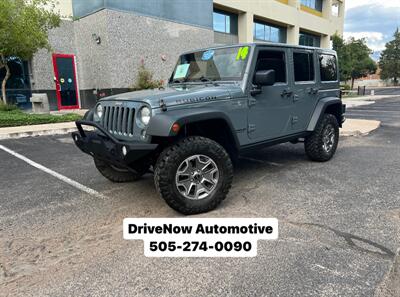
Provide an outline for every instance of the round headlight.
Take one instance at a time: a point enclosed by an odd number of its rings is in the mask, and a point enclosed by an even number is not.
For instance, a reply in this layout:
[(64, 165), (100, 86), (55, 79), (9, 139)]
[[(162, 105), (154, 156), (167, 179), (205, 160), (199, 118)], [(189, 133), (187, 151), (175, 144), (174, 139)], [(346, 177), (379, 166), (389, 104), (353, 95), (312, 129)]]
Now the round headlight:
[(99, 118), (101, 118), (103, 114), (103, 106), (102, 108), (101, 104), (98, 104), (96, 108), (96, 113)]
[(147, 125), (149, 123), (151, 115), (151, 110), (147, 107), (145, 106), (140, 109), (139, 116), (140, 121), (145, 125)]

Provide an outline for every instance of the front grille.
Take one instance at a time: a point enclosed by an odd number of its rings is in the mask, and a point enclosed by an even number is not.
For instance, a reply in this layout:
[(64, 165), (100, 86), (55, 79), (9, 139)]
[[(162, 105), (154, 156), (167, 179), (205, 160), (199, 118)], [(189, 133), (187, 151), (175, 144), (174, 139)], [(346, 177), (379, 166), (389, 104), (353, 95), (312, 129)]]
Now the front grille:
[(105, 106), (103, 109), (103, 117), (101, 123), (101, 125), (111, 133), (114, 134), (128, 136), (132, 137), (134, 132), (135, 110), (134, 108), (114, 106)]

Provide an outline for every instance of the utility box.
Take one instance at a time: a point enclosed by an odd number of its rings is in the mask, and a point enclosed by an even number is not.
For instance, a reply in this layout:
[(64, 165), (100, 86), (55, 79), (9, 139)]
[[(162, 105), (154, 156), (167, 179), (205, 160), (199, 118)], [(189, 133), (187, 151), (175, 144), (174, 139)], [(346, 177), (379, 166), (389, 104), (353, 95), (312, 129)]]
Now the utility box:
[(47, 94), (39, 93), (33, 93), (31, 98), (30, 101), (32, 104), (32, 109), (33, 113), (50, 113), (50, 108), (48, 99)]

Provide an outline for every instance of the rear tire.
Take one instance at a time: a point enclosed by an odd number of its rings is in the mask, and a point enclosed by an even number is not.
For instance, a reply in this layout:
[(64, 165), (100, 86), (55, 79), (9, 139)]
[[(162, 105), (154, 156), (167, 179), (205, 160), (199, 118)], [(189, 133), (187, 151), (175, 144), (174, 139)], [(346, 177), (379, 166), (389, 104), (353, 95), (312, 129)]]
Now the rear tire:
[(101, 174), (108, 179), (113, 182), (119, 183), (136, 181), (137, 180), (148, 171), (148, 167), (145, 166), (135, 169), (135, 172), (129, 170), (125, 168), (121, 168), (111, 164), (99, 159), (94, 158), (94, 162), (96, 167)]
[(233, 177), (233, 168), (231, 160), (225, 149), (218, 143), (210, 139), (197, 136), (193, 136), (184, 139), (174, 145), (167, 148), (159, 155), (155, 169), (154, 179), (156, 188), (162, 197), (170, 207), (179, 212), (186, 215), (207, 212), (216, 208), (225, 198), (230, 189)]
[(305, 151), (307, 155), (311, 160), (319, 162), (324, 162), (329, 160), (332, 158), (336, 151), (339, 139), (339, 127), (338, 122), (335, 116), (331, 114), (324, 114), (322, 119), (317, 125), (315, 129), (312, 134), (305, 139)]

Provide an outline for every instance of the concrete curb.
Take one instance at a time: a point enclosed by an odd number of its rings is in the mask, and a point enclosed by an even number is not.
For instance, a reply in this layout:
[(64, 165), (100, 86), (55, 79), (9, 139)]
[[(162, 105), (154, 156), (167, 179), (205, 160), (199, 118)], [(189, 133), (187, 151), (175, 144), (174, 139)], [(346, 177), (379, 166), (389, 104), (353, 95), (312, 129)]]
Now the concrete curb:
[(66, 122), (64, 123), (60, 123), (37, 125), (10, 127), (0, 128), (0, 140), (5, 139), (20, 138), (36, 136), (49, 135), (67, 134), (77, 130), (74, 122)]
[(354, 119), (346, 119), (345, 123), (344, 121), (343, 127), (340, 131), (340, 135), (343, 136), (363, 136), (367, 135), (380, 127), (381, 123), (382, 122), (374, 120)]
[(359, 106), (374, 104), (377, 100), (387, 99), (394, 98), (399, 98), (400, 96), (400, 95), (377, 95), (373, 96), (366, 96), (350, 98), (343, 98), (343, 103), (346, 104), (347, 108), (351, 108)]
[[(69, 122), (67, 123), (63, 123), (40, 125), (14, 127), (0, 128), (0, 140), (7, 139), (30, 137), (36, 136), (53, 135), (58, 135), (67, 134), (78, 130), (76, 128), (74, 122)], [(347, 119), (343, 125), (343, 129), (340, 130), (340, 136), (360, 136), (367, 135), (371, 132), (379, 128), (381, 123), (380, 121), (371, 120), (353, 119)]]

